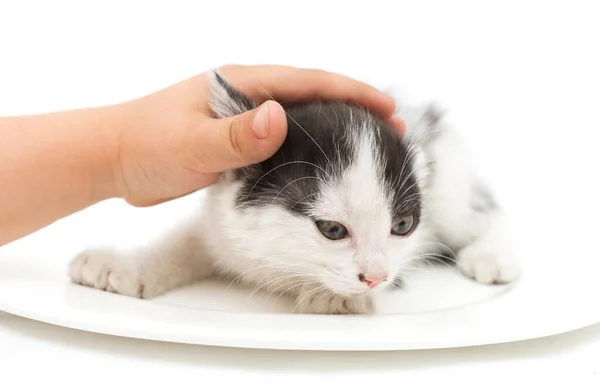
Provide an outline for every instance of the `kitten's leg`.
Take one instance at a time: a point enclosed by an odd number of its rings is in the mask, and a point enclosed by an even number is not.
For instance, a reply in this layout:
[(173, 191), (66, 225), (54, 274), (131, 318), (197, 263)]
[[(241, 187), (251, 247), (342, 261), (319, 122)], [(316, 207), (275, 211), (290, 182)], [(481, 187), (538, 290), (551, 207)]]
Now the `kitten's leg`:
[(322, 289), (313, 287), (303, 287), (296, 296), (294, 312), (302, 314), (371, 314), (375, 312), (374, 304), (372, 298), (367, 295), (363, 295), (352, 297), (344, 297)]
[(482, 216), (485, 218), (482, 223), (486, 224), (480, 231), (475, 233), (475, 237), (470, 242), (463, 245), (458, 245), (457, 262), (458, 267), (464, 275), (481, 283), (488, 284), (503, 284), (512, 282), (517, 279), (520, 274), (520, 265), (511, 246), (511, 241), (507, 233), (503, 220), (503, 215), (500, 210), (495, 209)]
[(455, 254), (456, 263), (463, 274), (481, 283), (508, 283), (513, 281), (520, 275), (520, 266), (511, 245), (511, 238), (504, 222), (504, 214), (491, 191), (477, 174), (458, 136), (449, 128), (444, 127), (438, 120), (433, 120), (430, 129), (433, 134), (428, 140), (422, 141), (422, 148), (430, 164), (428, 176), (423, 187), (425, 211), (428, 224), (433, 227), (438, 241), (451, 248)]
[(147, 246), (126, 252), (107, 249), (89, 249), (81, 253), (70, 262), (69, 273), (72, 281), (79, 284), (128, 296), (147, 299), (152, 298), (174, 289), (211, 275), (212, 267), (209, 257), (203, 247), (199, 238), (199, 230), (192, 224), (186, 224), (169, 233)]

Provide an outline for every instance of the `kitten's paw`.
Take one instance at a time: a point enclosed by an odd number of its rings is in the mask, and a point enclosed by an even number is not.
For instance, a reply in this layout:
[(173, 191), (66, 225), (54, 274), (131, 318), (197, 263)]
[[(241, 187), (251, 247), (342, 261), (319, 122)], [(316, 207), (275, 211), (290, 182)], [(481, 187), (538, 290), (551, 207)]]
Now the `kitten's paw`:
[(96, 250), (88, 250), (75, 257), (71, 262), (69, 268), (69, 273), (72, 281), (77, 284), (131, 297), (140, 298), (148, 298), (152, 297), (154, 292), (140, 280), (138, 275), (134, 272), (126, 269), (120, 265), (116, 255), (110, 251)]
[(495, 249), (491, 246), (485, 243), (476, 243), (466, 247), (458, 253), (458, 267), (464, 275), (483, 284), (506, 284), (515, 281), (519, 276), (521, 271), (519, 263), (512, 254), (504, 249)]
[(300, 296), (296, 305), (295, 312), (302, 314), (373, 314), (375, 310), (372, 298), (368, 296), (360, 296), (349, 298), (323, 293), (318, 293), (306, 297)]

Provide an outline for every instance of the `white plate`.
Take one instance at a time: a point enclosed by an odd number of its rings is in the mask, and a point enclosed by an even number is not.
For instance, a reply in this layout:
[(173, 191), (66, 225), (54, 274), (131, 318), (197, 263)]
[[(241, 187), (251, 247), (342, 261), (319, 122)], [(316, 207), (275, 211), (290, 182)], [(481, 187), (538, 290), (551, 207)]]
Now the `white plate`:
[[(176, 291), (151, 301), (142, 301), (71, 284), (66, 275), (66, 265), (69, 259), (87, 243), (115, 242), (120, 243), (151, 237), (155, 231), (148, 224), (166, 222), (189, 210), (189, 200), (198, 200), (198, 195), (152, 209), (131, 209), (119, 202), (107, 202), (64, 220), (34, 235), (0, 249), (0, 309), (36, 320), (87, 331), (145, 339), (221, 346), (307, 350), (382, 350), (423, 349), (479, 345), (522, 340), (566, 332), (600, 321), (600, 307), (585, 299), (599, 291), (596, 271), (590, 264), (591, 240), (580, 234), (580, 241), (567, 238), (568, 232), (556, 228), (568, 226), (565, 218), (548, 218), (545, 210), (556, 197), (541, 198), (535, 203), (527, 201), (527, 194), (519, 193), (522, 205), (513, 207), (520, 213), (515, 228), (520, 253), (526, 258), (523, 278), (512, 286), (482, 286), (464, 278), (451, 269), (434, 269), (418, 273), (407, 281), (407, 290), (390, 293), (378, 301), (382, 314), (375, 316), (313, 316), (289, 314), (289, 305), (277, 297), (259, 293), (249, 297), (250, 291), (217, 283), (206, 283)], [(570, 224), (583, 223), (590, 213), (577, 210), (577, 203), (572, 203)], [(556, 189), (556, 195), (566, 194)]]

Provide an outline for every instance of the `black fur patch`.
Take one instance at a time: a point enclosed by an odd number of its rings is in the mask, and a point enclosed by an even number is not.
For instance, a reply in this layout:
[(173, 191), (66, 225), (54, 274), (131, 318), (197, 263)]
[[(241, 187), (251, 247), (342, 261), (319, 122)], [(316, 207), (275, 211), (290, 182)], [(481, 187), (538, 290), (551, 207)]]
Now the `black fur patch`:
[[(405, 142), (395, 130), (382, 120), (359, 107), (347, 105), (339, 102), (314, 101), (309, 103), (295, 104), (283, 104), (288, 116), (288, 134), (281, 148), (270, 158), (258, 164), (234, 171), (243, 184), (236, 201), (238, 208), (276, 204), (300, 216), (306, 216), (318, 192), (319, 179), (325, 179), (329, 182), (341, 178), (344, 171), (352, 165), (355, 149), (347, 139), (360, 136), (350, 131), (374, 131), (376, 144), (382, 155), (384, 178), (393, 200), (392, 212), (394, 217), (400, 217), (414, 212), (417, 222), (420, 209), (420, 195), (414, 174), (411, 175), (413, 168)], [(218, 82), (229, 94), (236, 104), (246, 106), (256, 105), (230, 86), (223, 78), (217, 77)], [(360, 125), (364, 122), (371, 122), (371, 125)]]
[(237, 206), (242, 207), (274, 203), (284, 207), (293, 213), (305, 215), (308, 211), (309, 205), (319, 191), (318, 187), (319, 179), (330, 181), (341, 178), (343, 171), (350, 167), (354, 149), (342, 139), (348, 134), (345, 128), (349, 118), (350, 108), (338, 103), (323, 103), (317, 102), (300, 106), (285, 106), (288, 117), (288, 134), (282, 146), (272, 157), (261, 163), (248, 168), (243, 168), (237, 171), (244, 184), (237, 199)]

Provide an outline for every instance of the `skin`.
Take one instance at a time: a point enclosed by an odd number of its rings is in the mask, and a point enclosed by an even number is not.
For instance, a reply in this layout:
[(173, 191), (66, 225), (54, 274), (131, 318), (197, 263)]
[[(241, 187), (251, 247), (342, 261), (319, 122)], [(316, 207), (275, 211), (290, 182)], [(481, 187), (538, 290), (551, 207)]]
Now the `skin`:
[(0, 245), (19, 239), (73, 213), (107, 199), (120, 198), (135, 206), (150, 206), (189, 194), (215, 182), (221, 172), (263, 161), (276, 152), (286, 136), (287, 124), (284, 109), (276, 101), (298, 101), (317, 98), (325, 100), (342, 100), (369, 108), (391, 123), (400, 133), (404, 132), (404, 122), (394, 115), (394, 101), (368, 85), (338, 74), (318, 70), (269, 65), (263, 66), (226, 65), (220, 68), (224, 76), (237, 88), (247, 95), (263, 103), (255, 110), (227, 119), (211, 118), (208, 104), (209, 80), (205, 72), (141, 98), (110, 106), (18, 117), (0, 117), (0, 183)]

